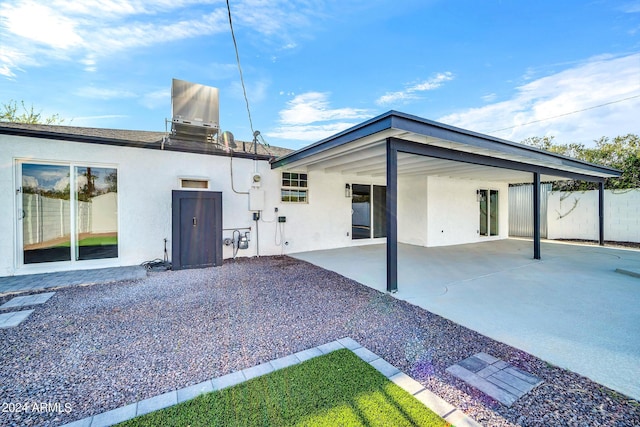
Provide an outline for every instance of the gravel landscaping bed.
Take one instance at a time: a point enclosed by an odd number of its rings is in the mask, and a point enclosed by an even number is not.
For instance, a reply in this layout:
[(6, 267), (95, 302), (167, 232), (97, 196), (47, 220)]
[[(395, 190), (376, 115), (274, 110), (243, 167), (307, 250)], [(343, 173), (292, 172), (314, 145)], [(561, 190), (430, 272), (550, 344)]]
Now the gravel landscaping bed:
[[(145, 280), (61, 289), (17, 328), (0, 330), (0, 384), (0, 426), (22, 425), (55, 426), (99, 413), (344, 337), (350, 336), (486, 426), (538, 426), (561, 425), (590, 426), (640, 426), (640, 404), (576, 374), (560, 369), (517, 349), (495, 341), (427, 311), (310, 264), (287, 257), (229, 260), (220, 268), (152, 273)], [(545, 383), (507, 408), (446, 373), (445, 368), (478, 352), (488, 353), (543, 379)], [(16, 404), (44, 403), (59, 411), (16, 411)]]

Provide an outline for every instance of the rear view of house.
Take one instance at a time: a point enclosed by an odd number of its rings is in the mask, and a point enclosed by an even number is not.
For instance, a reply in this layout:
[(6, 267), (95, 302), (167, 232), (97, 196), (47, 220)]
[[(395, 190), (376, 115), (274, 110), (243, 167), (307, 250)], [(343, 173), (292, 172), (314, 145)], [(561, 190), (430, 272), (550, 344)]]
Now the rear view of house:
[[(177, 268), (212, 266), (234, 256), (272, 255), (380, 243), (387, 243), (387, 290), (397, 290), (397, 242), (432, 247), (508, 238), (508, 185), (515, 183), (533, 183), (561, 179), (580, 179), (602, 183), (605, 178), (620, 175), (618, 171), (394, 111), (386, 113), (295, 152), (250, 142), (234, 141), (230, 133), (220, 134), (216, 89), (174, 79), (174, 108), (170, 132), (152, 132), (6, 123), (0, 124), (0, 192), (2, 196), (0, 229), (5, 237), (0, 244), (0, 275), (8, 275), (138, 264), (167, 255)], [(532, 257), (540, 258), (539, 234), (534, 240)], [(539, 222), (539, 206), (534, 203), (534, 220)]]

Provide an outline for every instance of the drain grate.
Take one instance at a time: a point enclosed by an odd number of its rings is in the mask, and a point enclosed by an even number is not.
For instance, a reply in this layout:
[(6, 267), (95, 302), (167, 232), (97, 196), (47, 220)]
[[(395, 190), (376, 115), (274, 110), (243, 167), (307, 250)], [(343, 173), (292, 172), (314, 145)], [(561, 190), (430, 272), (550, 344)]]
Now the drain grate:
[(448, 367), (446, 371), (503, 404), (509, 407), (519, 398), (525, 395), (543, 382), (542, 380), (507, 363), (486, 353), (479, 353)]

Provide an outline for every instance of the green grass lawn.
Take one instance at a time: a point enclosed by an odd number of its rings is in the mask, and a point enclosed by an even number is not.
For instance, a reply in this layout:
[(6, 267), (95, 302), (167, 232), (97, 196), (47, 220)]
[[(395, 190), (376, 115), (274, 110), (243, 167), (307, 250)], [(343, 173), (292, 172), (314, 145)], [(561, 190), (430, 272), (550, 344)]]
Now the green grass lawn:
[(428, 409), (415, 398), (393, 383), (350, 351), (344, 349), (330, 353), (223, 390), (212, 392), (172, 407), (145, 415), (120, 424), (127, 427), (148, 426), (292, 426), (450, 426), (447, 422)]
[[(88, 237), (78, 241), (78, 246), (82, 247), (87, 246), (98, 246), (113, 245), (117, 245), (117, 236), (97, 236), (93, 237)], [(70, 247), (70, 242), (66, 242), (56, 246), (57, 247)]]

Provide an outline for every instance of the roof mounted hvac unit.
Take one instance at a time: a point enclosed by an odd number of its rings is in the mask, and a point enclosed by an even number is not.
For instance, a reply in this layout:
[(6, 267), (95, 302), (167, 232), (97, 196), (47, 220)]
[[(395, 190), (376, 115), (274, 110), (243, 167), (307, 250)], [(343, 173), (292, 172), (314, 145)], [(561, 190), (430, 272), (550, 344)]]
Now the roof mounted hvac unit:
[(193, 140), (205, 142), (212, 141), (219, 128), (219, 100), (218, 89), (177, 79), (172, 79), (172, 135), (178, 139)]

